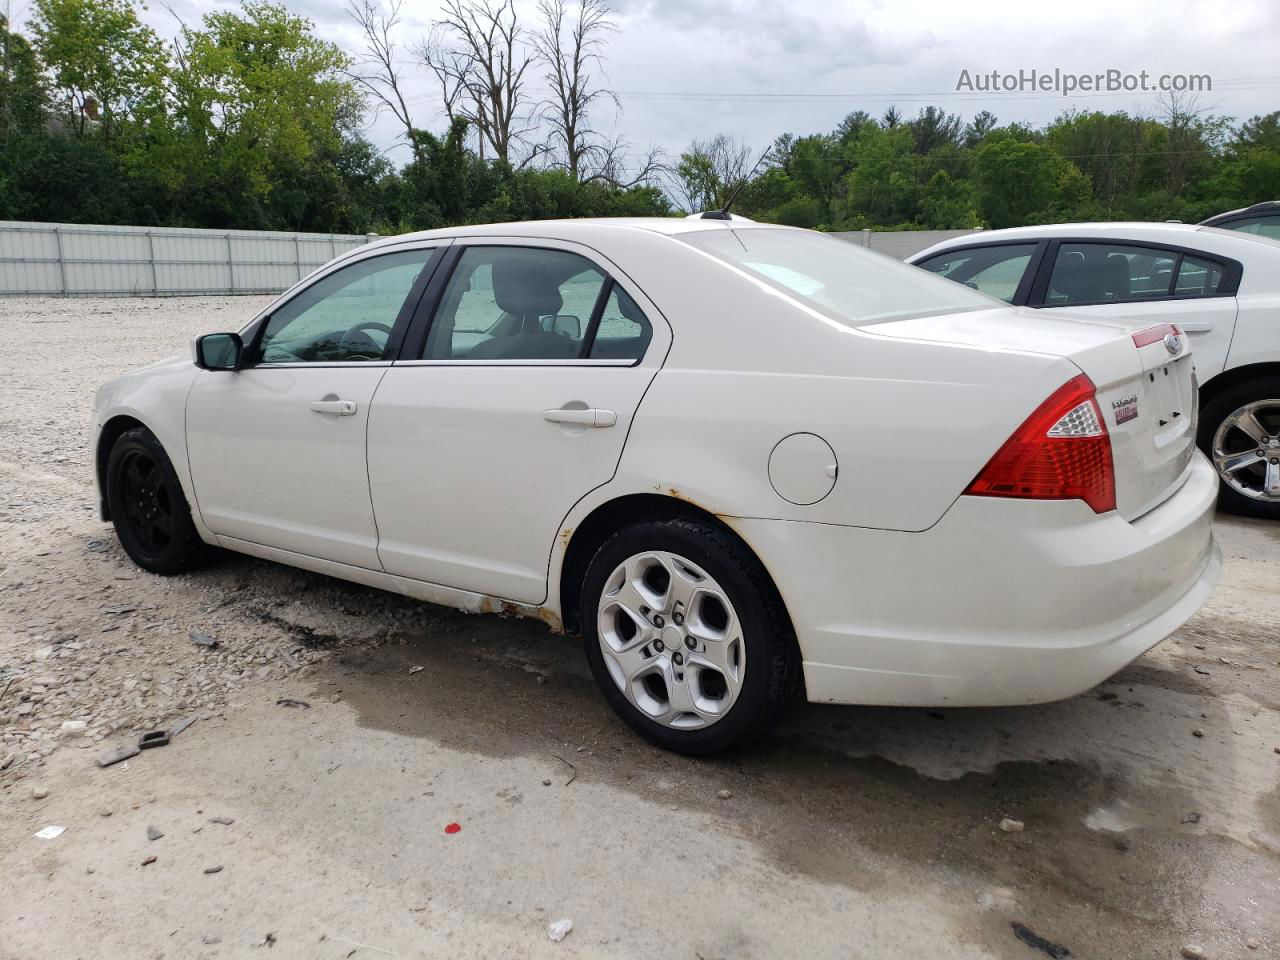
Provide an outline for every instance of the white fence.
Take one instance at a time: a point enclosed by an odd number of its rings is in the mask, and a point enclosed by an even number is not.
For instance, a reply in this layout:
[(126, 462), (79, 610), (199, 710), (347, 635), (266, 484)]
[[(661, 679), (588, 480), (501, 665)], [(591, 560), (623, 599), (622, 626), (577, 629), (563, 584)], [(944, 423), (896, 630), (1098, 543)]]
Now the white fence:
[(376, 235), (354, 235), (35, 223), (0, 221), (0, 295), (133, 296), (168, 296), (278, 293), (338, 254), (376, 239)]
[(934, 244), (946, 239), (971, 234), (973, 230), (944, 230), (890, 231), (880, 232), (868, 230), (852, 232), (837, 232), (832, 235), (899, 259), (904, 259)]
[[(337, 255), (377, 238), (375, 234), (355, 235), (35, 223), (0, 221), (0, 295), (127, 296), (168, 296), (278, 293)], [(833, 235), (901, 259), (943, 239), (971, 232), (951, 231), (848, 232)]]

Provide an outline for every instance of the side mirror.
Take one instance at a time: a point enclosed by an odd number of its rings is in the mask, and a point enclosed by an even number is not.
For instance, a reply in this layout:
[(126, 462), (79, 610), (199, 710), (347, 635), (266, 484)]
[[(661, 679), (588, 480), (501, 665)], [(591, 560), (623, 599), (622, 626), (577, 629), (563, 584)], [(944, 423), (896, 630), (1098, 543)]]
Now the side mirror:
[(582, 335), (581, 322), (580, 318), (574, 315), (554, 315), (550, 320), (549, 332), (554, 332), (575, 340), (580, 339)]
[(197, 337), (193, 343), (194, 362), (197, 367), (207, 370), (235, 370), (239, 368), (243, 345), (240, 336), (235, 333), (215, 333)]

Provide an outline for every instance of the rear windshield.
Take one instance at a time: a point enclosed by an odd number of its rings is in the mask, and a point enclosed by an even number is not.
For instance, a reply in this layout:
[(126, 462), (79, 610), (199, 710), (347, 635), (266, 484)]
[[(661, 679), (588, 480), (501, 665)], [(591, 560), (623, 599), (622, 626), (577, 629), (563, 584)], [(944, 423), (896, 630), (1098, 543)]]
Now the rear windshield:
[(714, 229), (676, 235), (681, 240), (751, 274), (796, 299), (851, 327), (908, 317), (983, 309), (1008, 305), (979, 292), (839, 239), (808, 231), (751, 227), (747, 229)]

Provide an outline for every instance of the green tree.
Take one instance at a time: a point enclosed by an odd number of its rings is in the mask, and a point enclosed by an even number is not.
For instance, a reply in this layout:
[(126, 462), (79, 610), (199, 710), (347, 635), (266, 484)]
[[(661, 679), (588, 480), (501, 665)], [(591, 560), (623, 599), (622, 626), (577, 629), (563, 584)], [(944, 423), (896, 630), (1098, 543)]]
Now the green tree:
[(207, 197), (204, 218), (220, 225), (298, 227), (298, 219), (273, 194), (278, 183), (294, 171), (307, 168), (317, 156), (340, 154), (344, 141), (356, 135), (364, 101), (344, 74), (351, 62), (336, 46), (313, 36), (311, 21), (291, 14), (283, 5), (257, 0), (246, 0), (239, 11), (206, 14), (201, 29), (184, 29), (174, 84), (176, 122), (185, 140), (179, 147), (189, 183)]
[(166, 91), (167, 51), (152, 29), (139, 21), (133, 0), (35, 0), (31, 29), (36, 52), (50, 72), (60, 115), (76, 135), (83, 136), (97, 129), (107, 139), (129, 118), (144, 119), (162, 110)]

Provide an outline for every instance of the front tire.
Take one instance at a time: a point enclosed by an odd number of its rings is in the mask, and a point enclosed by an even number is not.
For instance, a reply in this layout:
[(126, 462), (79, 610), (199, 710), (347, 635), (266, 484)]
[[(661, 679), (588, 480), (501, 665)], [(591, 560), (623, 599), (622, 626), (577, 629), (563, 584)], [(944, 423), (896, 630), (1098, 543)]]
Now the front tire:
[(610, 705), (639, 735), (664, 748), (691, 755), (711, 754), (759, 736), (781, 716), (797, 684), (799, 666), (794, 634), (780, 598), (760, 563), (733, 536), (708, 523), (685, 519), (647, 521), (622, 529), (602, 545), (588, 567), (582, 588), (580, 614), (585, 651), (592, 673)]
[(1226, 512), (1280, 521), (1280, 377), (1264, 375), (1226, 388), (1203, 407), (1198, 432), (1198, 445), (1216, 466), (1221, 483), (1220, 505)]
[(157, 438), (147, 428), (137, 427), (124, 432), (116, 441), (109, 454), (105, 479), (108, 504), (117, 536), (126, 553), (140, 568), (162, 575), (171, 575), (196, 569), (208, 561), (213, 550), (200, 539), (195, 527), (180, 482), (168, 456)]

